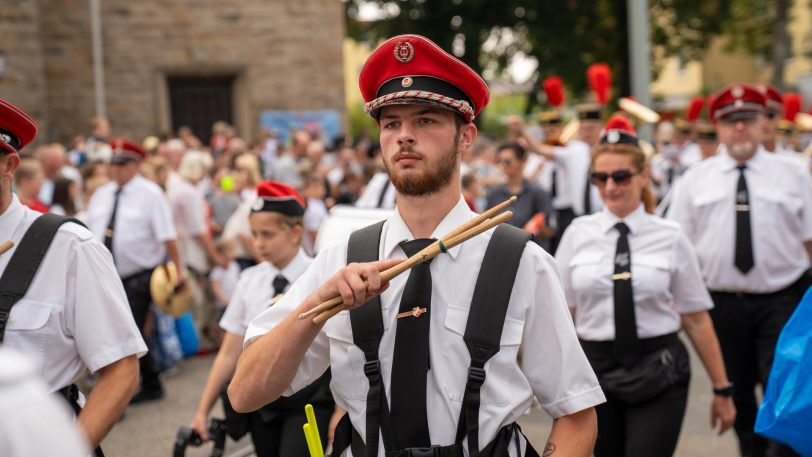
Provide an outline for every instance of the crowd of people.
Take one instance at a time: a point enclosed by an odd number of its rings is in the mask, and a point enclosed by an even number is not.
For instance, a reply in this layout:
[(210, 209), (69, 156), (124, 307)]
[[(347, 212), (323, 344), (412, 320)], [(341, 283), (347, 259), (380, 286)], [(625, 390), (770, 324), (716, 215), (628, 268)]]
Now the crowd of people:
[[(808, 139), (781, 125), (785, 112), (782, 93), (769, 85), (735, 84), (722, 89), (708, 106), (708, 121), (678, 117), (658, 124), (652, 144), (637, 138), (634, 114), (614, 114), (607, 121), (604, 104), (587, 103), (568, 109), (554, 107), (533, 118), (510, 116), (504, 138), (478, 134), (472, 120), (487, 102), (487, 88), (477, 75), (419, 36), (383, 44), (370, 61), (392, 57), (409, 64), (417, 47), (432, 58), (420, 71), (441, 73), (441, 65), (460, 66), (458, 78), (430, 88), (447, 97), (468, 93), (467, 103), (427, 102), (385, 86), (394, 77), (405, 87), (424, 83), (413, 72), (368, 66), (362, 74), (362, 91), (381, 129), (380, 138), (327, 138), (312, 128), (281, 133), (266, 131), (249, 142), (223, 121), (214, 124), (206, 145), (188, 128), (135, 141), (117, 136), (108, 119), (92, 118), (87, 136), (76, 136), (68, 147), (54, 142), (20, 151), (12, 182), (16, 201), (34, 211), (77, 218), (110, 253), (136, 327), (152, 350), (148, 353), (133, 341), (117, 357), (139, 356), (141, 382), (132, 402), (159, 401), (165, 396), (160, 375), (178, 360), (167, 347), (174, 337), (157, 325), (167, 314), (153, 304), (149, 285), (153, 270), (170, 259), (178, 267), (177, 287), (194, 289), (193, 321), (204, 349), (220, 349), (196, 413), (190, 410), (191, 425), (205, 439), (210, 411), (222, 393), (234, 438), (250, 431), (258, 455), (302, 455), (302, 405), (314, 403), (325, 443), (346, 411), (345, 447), (379, 449), (365, 434), (381, 432), (381, 448), (427, 447), (436, 442), (463, 444), (451, 426), (460, 406), (470, 407), (456, 346), (467, 333), (465, 313), (457, 323), (455, 300), (439, 292), (453, 283), (476, 300), (481, 279), (452, 266), (458, 254), (486, 268), (488, 240), (433, 261), (431, 268), (448, 276), (427, 299), (446, 301), (443, 333), (431, 327), (433, 343), (451, 346), (455, 361), (442, 359), (428, 346), (429, 328), (418, 327), (423, 308), (408, 306), (384, 325), (426, 340), (425, 353), (405, 371), (392, 365), (392, 356), (400, 360), (400, 336), (378, 335), (378, 343), (395, 346), (380, 358), (394, 381), (377, 381), (381, 392), (392, 392), (391, 419), (404, 426), (393, 433), (369, 407), (375, 400), (363, 388), (365, 373), (372, 392), (376, 382), (358, 348), (355, 318), (335, 319), (316, 333), (289, 317), (314, 306), (313, 298), (338, 294), (353, 309), (380, 292), (379, 271), (396, 264), (391, 256), (410, 252), (400, 238), (436, 238), (459, 222), (515, 196), (512, 224), (534, 240), (514, 270), (517, 287), (510, 299), (500, 352), (491, 360), (481, 403), (498, 421), (479, 424), (487, 440), (478, 443), (476, 424), (468, 424), (466, 445), (482, 448), (497, 437), (519, 436), (509, 424), (537, 398), (558, 422), (543, 455), (554, 455), (556, 449), (591, 450), (590, 410), (596, 410), (597, 456), (668, 456), (674, 453), (686, 407), (689, 372), (687, 351), (676, 334), (684, 329), (714, 384), (711, 420), (720, 433), (734, 426), (743, 456), (794, 455), (788, 447), (755, 436), (756, 384), (765, 385), (778, 333), (810, 283), (808, 270), (812, 253), (812, 183)], [(331, 246), (317, 259), (319, 229), (334, 205), (393, 209), (383, 230), (384, 261), (347, 265), (347, 246)], [(423, 403), (446, 405), (441, 419), (414, 408), (395, 379), (430, 379)], [(293, 343), (309, 347), (295, 366), (272, 358)], [(392, 281), (392, 291), (377, 303), (391, 310), (417, 273), (413, 270), (408, 283)], [(455, 150), (446, 157), (440, 149), (449, 128)], [(578, 122), (577, 132), (565, 134), (569, 114)], [(543, 350), (519, 352), (519, 345), (541, 343)], [(90, 440), (97, 445), (103, 433), (97, 430)], [(75, 382), (64, 378), (55, 389)], [(463, 382), (448, 388), (445, 379)], [(493, 389), (513, 389), (514, 396)]]

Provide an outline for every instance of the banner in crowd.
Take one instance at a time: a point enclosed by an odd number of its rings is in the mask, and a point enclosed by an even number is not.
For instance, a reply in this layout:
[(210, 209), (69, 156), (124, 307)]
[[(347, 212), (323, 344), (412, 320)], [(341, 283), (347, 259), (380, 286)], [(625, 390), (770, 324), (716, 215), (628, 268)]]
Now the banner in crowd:
[(294, 111), (273, 110), (262, 112), (260, 116), (260, 124), (263, 129), (277, 131), (283, 145), (290, 139), (291, 132), (297, 130), (304, 130), (314, 135), (322, 138), (326, 145), (331, 146), (335, 138), (343, 133), (340, 116), (338, 110), (316, 110)]

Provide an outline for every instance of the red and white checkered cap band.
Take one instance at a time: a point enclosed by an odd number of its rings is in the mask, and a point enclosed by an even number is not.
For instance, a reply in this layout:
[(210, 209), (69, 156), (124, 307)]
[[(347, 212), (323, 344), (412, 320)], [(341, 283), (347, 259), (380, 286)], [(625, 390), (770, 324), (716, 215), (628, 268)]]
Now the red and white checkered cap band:
[(736, 102), (727, 105), (721, 108), (718, 108), (714, 113), (714, 119), (717, 120), (727, 115), (735, 112), (746, 111), (757, 112), (759, 113), (764, 112), (764, 106), (758, 103), (752, 102), (748, 102), (741, 100), (736, 100)]
[(402, 91), (388, 94), (374, 99), (363, 106), (366, 113), (370, 113), (374, 110), (386, 105), (394, 100), (413, 99), (419, 103), (422, 100), (439, 103), (447, 106), (456, 110), (465, 116), (468, 122), (474, 121), (474, 111), (471, 105), (467, 101), (455, 99), (432, 92), (420, 91), (411, 90), (413, 91)]

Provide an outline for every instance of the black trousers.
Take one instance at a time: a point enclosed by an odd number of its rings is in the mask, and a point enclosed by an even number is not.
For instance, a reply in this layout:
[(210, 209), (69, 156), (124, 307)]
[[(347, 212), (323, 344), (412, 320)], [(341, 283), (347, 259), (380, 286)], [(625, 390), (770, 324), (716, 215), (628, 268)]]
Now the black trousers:
[[(687, 402), (690, 371), (687, 352), (679, 339), (674, 334), (672, 339), (660, 337), (640, 340), (645, 353), (653, 352), (669, 346), (676, 365), (685, 367), (686, 372), (681, 373), (679, 381), (652, 399), (636, 404), (627, 403), (615, 397), (604, 388), (607, 402), (596, 407), (598, 422), (598, 434), (594, 451), (594, 457), (671, 457), (675, 450), (680, 433)], [(618, 367), (619, 363), (613, 355), (613, 342), (591, 342), (581, 341), (582, 346), (599, 380), (606, 373)]]
[[(146, 270), (122, 279), (125, 292), (136, 324), (145, 340), (148, 338), (144, 334), (144, 326), (151, 302), (151, 297), (149, 285), (152, 270)], [(162, 388), (158, 371), (155, 367), (150, 353), (149, 352), (139, 359), (139, 365), (141, 377), (141, 389), (148, 391), (160, 390)]]
[(576, 216), (571, 207), (556, 209), (556, 232), (551, 242), (550, 253), (554, 255), (560, 242), (562, 236), (565, 230)]
[[(249, 428), (257, 457), (278, 457), (307, 456), (309, 453), (302, 426), (307, 422), (304, 407), (277, 414), (271, 421), (264, 421), (258, 412), (251, 413)], [(314, 411), (323, 447), (327, 447), (327, 433), (330, 419), (334, 410), (333, 406), (325, 405), (314, 405)]]
[(758, 407), (755, 392), (756, 385), (766, 386), (772, 364), (777, 339), (782, 329), (794, 311), (808, 285), (806, 275), (797, 282), (783, 290), (769, 294), (758, 294), (711, 292), (715, 307), (710, 312), (721, 347), (728, 376), (735, 385), (734, 403), (738, 412), (734, 426), (739, 442), (742, 457), (778, 457), (799, 455), (787, 446), (766, 439), (753, 433)]

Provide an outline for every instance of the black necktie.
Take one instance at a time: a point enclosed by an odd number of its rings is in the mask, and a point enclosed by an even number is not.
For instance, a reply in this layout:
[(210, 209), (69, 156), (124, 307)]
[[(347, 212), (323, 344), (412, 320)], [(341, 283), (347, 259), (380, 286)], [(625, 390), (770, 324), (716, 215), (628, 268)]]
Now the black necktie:
[(591, 174), (590, 170), (587, 170), (588, 174), (587, 175), (586, 183), (584, 193), (584, 211), (583, 215), (588, 215), (592, 213), (591, 202)]
[(105, 231), (104, 238), (104, 244), (112, 254), (113, 252), (113, 237), (115, 225), (118, 203), (119, 205), (119, 199), (121, 192), (120, 186), (116, 191), (114, 197), (114, 203), (111, 215)]
[[(396, 332), (393, 365), (390, 384), (391, 392), (391, 413), (397, 444), (402, 448), (431, 446), (427, 421), (426, 402), (426, 385), (429, 366), (429, 349), (430, 309), (432, 282), (429, 265), (430, 260), (412, 267), (401, 300), (396, 323)], [(431, 239), (420, 239), (401, 243), (406, 255), (410, 257), (435, 241)]]
[(754, 264), (751, 234), (749, 197), (746, 180), (744, 175), (745, 165), (738, 165), (739, 175), (736, 194), (736, 225), (735, 258), (734, 263), (738, 270), (745, 274), (751, 270)]
[(557, 183), (557, 172), (554, 167), (552, 174), (552, 179), (551, 194), (551, 198), (556, 198), (557, 196), (557, 188), (558, 184)]
[(272, 298), (274, 298), (284, 293), (285, 289), (290, 282), (281, 274), (277, 274), (273, 279), (272, 284), (274, 290)]
[(628, 238), (629, 228), (625, 223), (619, 222), (615, 226), (619, 233), (616, 250), (614, 273), (612, 277), (613, 281), (615, 324), (615, 334), (614, 353), (623, 365), (631, 366), (639, 359), (639, 341), (637, 336), (635, 310), (633, 295), (631, 272), (631, 259)]

